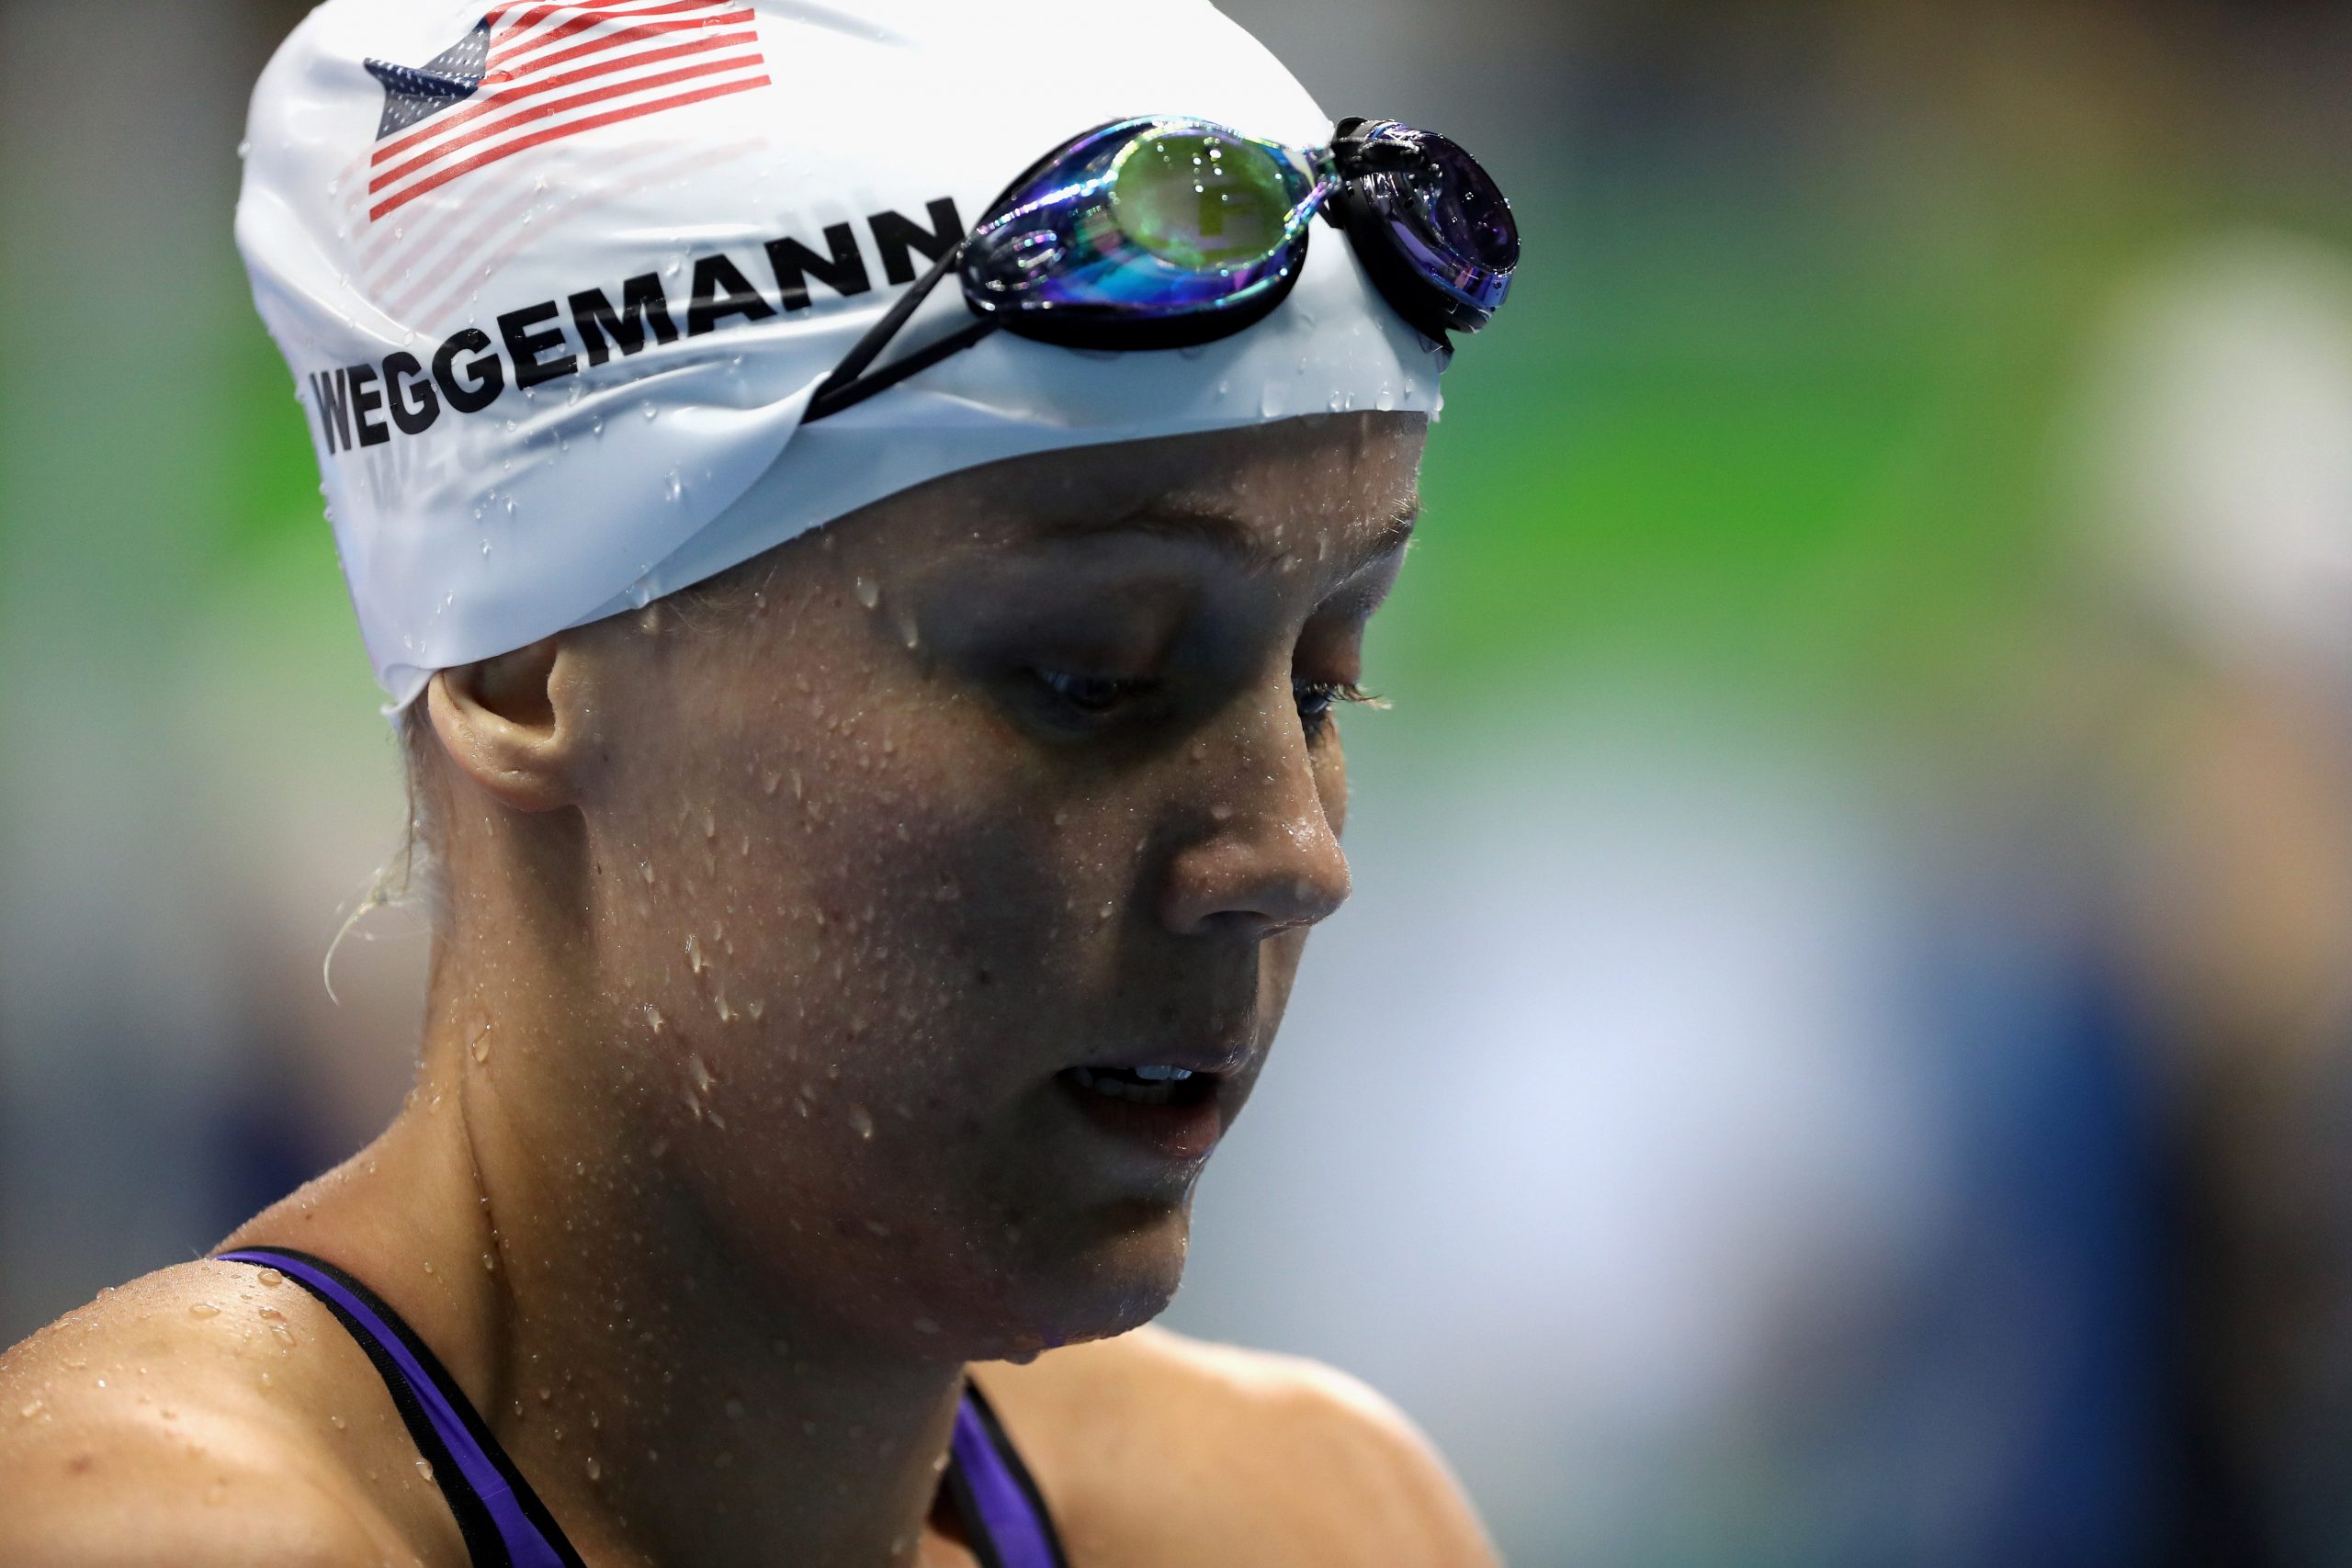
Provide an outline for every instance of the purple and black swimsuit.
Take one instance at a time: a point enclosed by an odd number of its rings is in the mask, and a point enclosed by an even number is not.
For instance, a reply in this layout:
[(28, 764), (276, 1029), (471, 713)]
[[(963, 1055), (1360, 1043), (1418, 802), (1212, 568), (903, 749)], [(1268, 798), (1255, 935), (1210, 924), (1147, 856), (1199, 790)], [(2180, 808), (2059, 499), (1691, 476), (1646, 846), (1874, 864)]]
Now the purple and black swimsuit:
[[(578, 1552), (435, 1354), (378, 1295), (340, 1269), (300, 1251), (253, 1247), (218, 1255), (218, 1260), (277, 1269), (321, 1301), (353, 1336), (375, 1366), (456, 1517), (474, 1568), (585, 1568)], [(968, 1382), (956, 1421), (944, 1483), (981, 1568), (1068, 1568), (1066, 1558), (1034, 1483), (985, 1400)]]

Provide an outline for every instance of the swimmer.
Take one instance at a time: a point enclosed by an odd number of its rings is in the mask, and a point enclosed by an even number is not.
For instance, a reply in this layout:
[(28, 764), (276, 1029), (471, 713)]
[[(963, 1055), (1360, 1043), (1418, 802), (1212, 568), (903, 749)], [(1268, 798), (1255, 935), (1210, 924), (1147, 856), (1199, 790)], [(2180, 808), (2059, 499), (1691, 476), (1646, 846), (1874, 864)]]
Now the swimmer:
[(1340, 709), (1358, 697), (1365, 628), (1402, 567), (1439, 370), (1504, 299), (1518, 246), (1502, 197), (1453, 142), (1391, 121), (1326, 119), (1278, 62), (1199, 0), (1019, 34), (961, 5), (329, 0), (288, 39), (256, 88), (237, 231), (261, 308), (301, 390), (360, 626), (402, 739), (434, 946), (416, 1087), (387, 1132), (195, 1260), (111, 1291), (0, 1358), (0, 1564), (977, 1565), (987, 1568), (1491, 1563), (1492, 1548), (1443, 1463), (1394, 1407), (1348, 1377), (1303, 1360), (1196, 1343), (1149, 1325), (1179, 1285), (1194, 1182), (1261, 1071), (1309, 931), (1348, 896)]

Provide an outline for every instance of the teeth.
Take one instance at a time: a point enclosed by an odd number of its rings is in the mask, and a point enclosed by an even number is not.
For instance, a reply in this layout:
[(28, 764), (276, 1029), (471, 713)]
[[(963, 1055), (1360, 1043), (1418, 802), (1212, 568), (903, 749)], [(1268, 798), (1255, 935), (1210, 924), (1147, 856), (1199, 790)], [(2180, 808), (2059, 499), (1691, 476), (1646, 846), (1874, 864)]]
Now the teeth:
[(1144, 1104), (1167, 1104), (1172, 1102), (1179, 1086), (1195, 1075), (1189, 1070), (1163, 1065), (1124, 1069), (1092, 1069), (1082, 1067), (1072, 1069), (1071, 1077), (1081, 1087), (1103, 1096)]

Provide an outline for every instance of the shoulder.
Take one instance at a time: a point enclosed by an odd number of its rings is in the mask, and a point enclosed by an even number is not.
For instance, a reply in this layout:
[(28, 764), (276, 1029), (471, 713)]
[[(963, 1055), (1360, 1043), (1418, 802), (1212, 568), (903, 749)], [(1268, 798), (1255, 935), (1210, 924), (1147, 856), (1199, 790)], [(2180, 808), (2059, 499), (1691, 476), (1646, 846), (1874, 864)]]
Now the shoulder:
[(0, 1563), (8, 1568), (112, 1568), (153, 1564), (323, 1568), (415, 1560), (335, 1455), (304, 1430), (307, 1384), (342, 1370), (299, 1360), (297, 1334), (311, 1325), (302, 1303), (258, 1303), (249, 1270), (206, 1262), (164, 1270), (110, 1292), (0, 1355)]
[(1357, 1379), (1309, 1359), (1197, 1341), (1155, 1327), (1051, 1353), (1028, 1367), (984, 1367), (977, 1375), (1037, 1477), (1076, 1559), (1142, 1562), (1397, 1562), (1423, 1568), (1484, 1568), (1496, 1557), (1461, 1487), (1428, 1439), (1392, 1403)]

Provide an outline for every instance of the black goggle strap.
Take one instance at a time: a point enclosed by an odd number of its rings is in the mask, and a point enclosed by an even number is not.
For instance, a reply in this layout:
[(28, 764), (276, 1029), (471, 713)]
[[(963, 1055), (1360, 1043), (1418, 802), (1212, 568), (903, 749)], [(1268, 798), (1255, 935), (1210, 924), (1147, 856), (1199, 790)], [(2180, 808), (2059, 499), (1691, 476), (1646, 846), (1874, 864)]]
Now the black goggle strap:
[(801, 422), (805, 424), (845, 410), (977, 343), (996, 330), (999, 324), (994, 318), (977, 317), (951, 333), (868, 374), (865, 373), (928, 296), (960, 262), (964, 243), (960, 241), (935, 262), (852, 348), (812, 397)]

